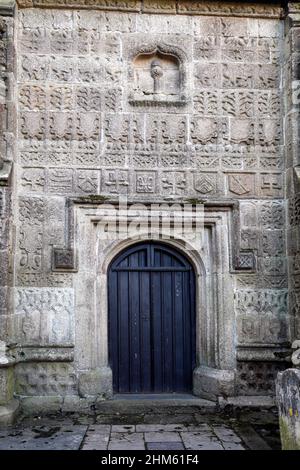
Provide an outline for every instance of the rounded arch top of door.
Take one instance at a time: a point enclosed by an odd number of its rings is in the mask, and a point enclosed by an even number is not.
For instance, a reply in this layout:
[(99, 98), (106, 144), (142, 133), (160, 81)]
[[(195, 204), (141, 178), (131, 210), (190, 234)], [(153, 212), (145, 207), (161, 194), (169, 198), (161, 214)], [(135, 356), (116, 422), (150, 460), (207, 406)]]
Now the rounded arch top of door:
[(113, 387), (115, 393), (153, 393), (192, 392), (192, 376), (195, 361), (195, 279), (193, 267), (185, 256), (168, 244), (153, 241), (136, 243), (117, 255), (112, 262), (108, 271), (109, 343), (109, 360), (113, 374)]
[(148, 241), (150, 242), (140, 242), (124, 250), (116, 256), (110, 265), (110, 270), (130, 270), (136, 268), (145, 270), (155, 268), (162, 268), (178, 270), (192, 270), (193, 268), (185, 256), (172, 247), (160, 242)]

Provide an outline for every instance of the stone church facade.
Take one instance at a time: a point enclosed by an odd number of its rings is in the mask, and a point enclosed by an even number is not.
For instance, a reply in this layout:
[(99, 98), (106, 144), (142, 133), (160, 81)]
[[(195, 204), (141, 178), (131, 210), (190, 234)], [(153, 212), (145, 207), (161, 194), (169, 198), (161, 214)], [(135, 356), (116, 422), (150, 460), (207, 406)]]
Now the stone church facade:
[[(300, 194), (299, 190), (300, 12), (299, 2), (256, 2), (145, 0), (17, 0), (3, 0), (0, 4), (0, 185), (0, 419), (9, 421), (20, 406), (26, 411), (88, 409), (95, 401), (110, 398), (114, 392), (109, 326), (110, 316), (109, 270), (115, 258), (136, 246), (135, 238), (101, 237), (101, 220), (115, 210), (117, 222), (121, 223), (120, 195), (132, 206), (130, 218), (137, 214), (139, 203), (148, 209), (152, 203), (165, 204), (166, 211), (175, 202), (180, 209), (187, 203), (194, 212), (199, 205), (204, 210), (203, 247), (186, 251), (181, 237), (165, 240), (162, 245), (184, 257), (195, 272), (195, 362), (193, 367), (191, 393), (206, 398), (273, 395), (275, 375), (288, 366), (291, 341), (300, 337)], [(152, 240), (144, 220), (139, 242)], [(164, 236), (159, 221), (157, 242)]]

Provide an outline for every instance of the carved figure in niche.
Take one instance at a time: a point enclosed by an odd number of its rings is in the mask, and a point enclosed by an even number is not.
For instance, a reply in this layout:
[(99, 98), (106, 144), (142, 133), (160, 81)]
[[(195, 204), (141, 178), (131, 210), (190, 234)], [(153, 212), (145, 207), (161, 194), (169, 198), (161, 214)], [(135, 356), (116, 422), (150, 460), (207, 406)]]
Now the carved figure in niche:
[(159, 61), (157, 60), (153, 60), (151, 63), (150, 69), (150, 73), (153, 79), (154, 83), (154, 87), (153, 92), (156, 93), (160, 92), (161, 87), (161, 83), (160, 79), (163, 75), (163, 69)]
[(133, 60), (130, 73), (132, 79), (132, 92), (130, 95), (130, 101), (138, 103), (149, 104), (152, 102), (160, 103), (171, 102), (180, 104), (186, 102), (183, 89), (184, 85), (185, 77), (183, 65), (179, 59), (175, 54), (163, 52), (158, 48), (146, 53), (139, 53)]

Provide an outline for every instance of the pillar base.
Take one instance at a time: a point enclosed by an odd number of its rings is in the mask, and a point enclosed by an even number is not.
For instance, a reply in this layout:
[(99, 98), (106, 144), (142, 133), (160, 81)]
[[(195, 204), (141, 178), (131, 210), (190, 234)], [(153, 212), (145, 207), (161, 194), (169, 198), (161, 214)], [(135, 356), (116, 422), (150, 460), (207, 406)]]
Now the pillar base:
[(219, 396), (223, 397), (234, 396), (235, 392), (235, 375), (234, 371), (217, 369), (212, 368), (204, 366), (200, 366), (194, 370), (193, 379), (193, 391), (194, 395), (211, 400), (216, 400)]
[(91, 396), (97, 397), (101, 396), (104, 398), (110, 398), (112, 395), (112, 372), (110, 367), (102, 367), (96, 369), (80, 373), (79, 378), (79, 395), (84, 398)]

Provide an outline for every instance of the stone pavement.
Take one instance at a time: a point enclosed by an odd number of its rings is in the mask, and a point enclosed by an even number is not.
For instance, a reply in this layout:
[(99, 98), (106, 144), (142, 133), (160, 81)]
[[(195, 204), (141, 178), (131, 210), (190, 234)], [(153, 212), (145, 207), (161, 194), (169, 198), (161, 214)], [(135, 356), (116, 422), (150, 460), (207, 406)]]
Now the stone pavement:
[(172, 425), (143, 425), (97, 425), (89, 427), (82, 446), (82, 450), (205, 450), (244, 450), (245, 448), (239, 436), (228, 426), (211, 426), (204, 424), (196, 426)]
[(280, 444), (277, 409), (270, 402), (269, 407), (259, 407), (255, 400), (247, 400), (248, 406), (234, 406), (217, 407), (216, 403), (193, 397), (181, 395), (176, 398), (170, 396), (151, 398), (136, 396), (126, 397), (118, 396), (114, 399), (100, 402), (85, 410), (85, 413), (57, 411), (53, 414), (43, 415), (43, 409), (37, 414), (26, 413), (26, 409), (15, 426), (0, 428), (0, 450), (13, 449), (44, 450), (109, 450), (113, 451), (138, 450), (241, 450), (245, 449), (256, 450), (281, 449)]
[(11, 430), (0, 430), (0, 450), (72, 450), (140, 450), (244, 450), (245, 446), (240, 438), (229, 426), (223, 425), (212, 426), (205, 424), (187, 426), (178, 424), (160, 425), (143, 424), (139, 425), (74, 425), (52, 426), (43, 425), (30, 428), (18, 428)]

